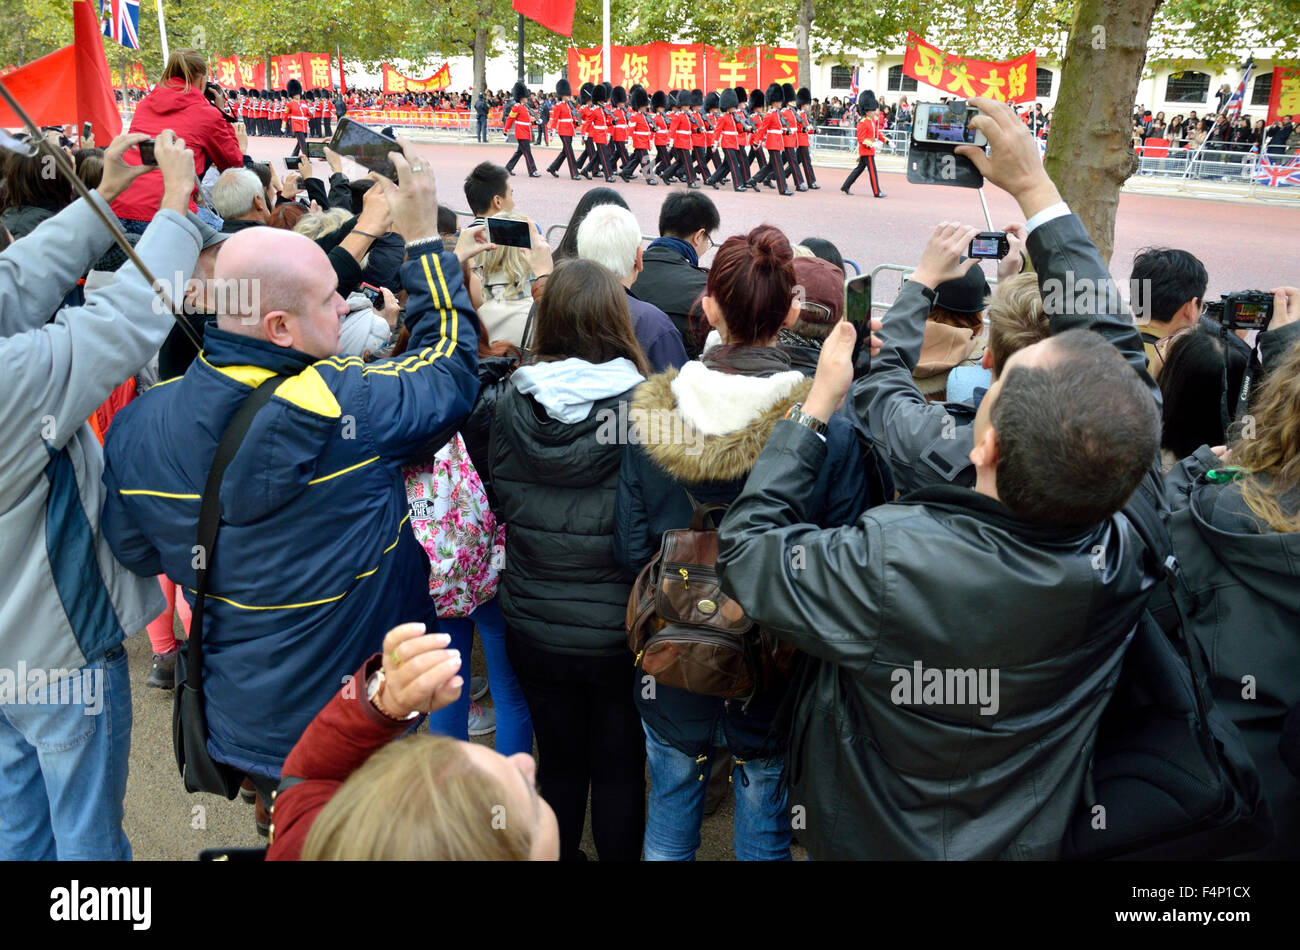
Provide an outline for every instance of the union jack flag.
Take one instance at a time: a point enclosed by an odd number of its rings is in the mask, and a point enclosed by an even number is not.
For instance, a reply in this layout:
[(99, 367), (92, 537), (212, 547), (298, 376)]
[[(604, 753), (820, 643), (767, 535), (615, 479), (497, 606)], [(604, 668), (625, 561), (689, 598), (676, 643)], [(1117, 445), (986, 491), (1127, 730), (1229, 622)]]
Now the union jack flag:
[(1224, 111), (1230, 120), (1240, 115), (1250, 77), (1254, 68), (1253, 56), (1242, 66), (1243, 74), (1240, 82), (1225, 104)]
[(1253, 176), (1256, 182), (1267, 187), (1278, 187), (1294, 185), (1300, 185), (1300, 156), (1294, 158), (1285, 165), (1273, 162), (1267, 153), (1259, 155), (1259, 161)]
[(139, 15), (139, 0), (101, 0), (102, 35), (109, 37), (124, 46), (133, 49), (139, 49), (138, 29)]

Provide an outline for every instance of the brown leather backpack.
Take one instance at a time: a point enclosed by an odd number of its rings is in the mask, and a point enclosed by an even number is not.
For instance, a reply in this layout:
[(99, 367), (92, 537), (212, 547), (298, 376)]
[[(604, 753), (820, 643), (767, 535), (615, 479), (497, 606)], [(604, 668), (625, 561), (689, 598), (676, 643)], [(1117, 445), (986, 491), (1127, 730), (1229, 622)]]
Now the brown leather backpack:
[(665, 531), (659, 551), (638, 575), (628, 602), (626, 621), (629, 645), (641, 670), (661, 684), (700, 694), (725, 698), (752, 697), (756, 692), (774, 687), (788, 671), (795, 651), (763, 631), (746, 614), (743, 607), (721, 591), (717, 569), (718, 541), (716, 529), (705, 527), (710, 514), (727, 510), (724, 504), (695, 505), (689, 528)]

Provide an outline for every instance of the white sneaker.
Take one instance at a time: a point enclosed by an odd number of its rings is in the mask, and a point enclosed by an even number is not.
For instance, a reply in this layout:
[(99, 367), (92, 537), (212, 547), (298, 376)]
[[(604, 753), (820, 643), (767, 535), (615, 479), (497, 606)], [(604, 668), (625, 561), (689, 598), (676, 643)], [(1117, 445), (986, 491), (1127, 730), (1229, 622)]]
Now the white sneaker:
[(469, 709), (468, 724), (468, 734), (472, 737), (478, 737), (493, 734), (496, 728), (494, 709), (480, 706), (477, 702), (472, 701)]
[(487, 694), (489, 687), (488, 678), (484, 676), (475, 676), (470, 678), (470, 692), (472, 701), (477, 701)]

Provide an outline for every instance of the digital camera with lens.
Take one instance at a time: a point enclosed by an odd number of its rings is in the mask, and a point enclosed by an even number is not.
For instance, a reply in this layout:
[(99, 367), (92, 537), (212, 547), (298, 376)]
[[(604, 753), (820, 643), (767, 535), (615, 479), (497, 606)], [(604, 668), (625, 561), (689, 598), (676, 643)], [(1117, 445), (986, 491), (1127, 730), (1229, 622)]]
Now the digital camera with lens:
[(1218, 314), (1218, 320), (1224, 326), (1233, 330), (1267, 330), (1273, 316), (1274, 296), (1270, 293), (1257, 290), (1248, 290), (1221, 295), (1221, 308)]

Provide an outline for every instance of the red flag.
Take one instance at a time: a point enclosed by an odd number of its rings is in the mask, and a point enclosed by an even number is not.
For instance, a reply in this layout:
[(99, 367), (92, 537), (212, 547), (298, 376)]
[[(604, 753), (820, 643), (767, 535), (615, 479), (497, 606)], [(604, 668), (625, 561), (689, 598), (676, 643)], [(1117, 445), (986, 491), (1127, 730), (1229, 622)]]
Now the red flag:
[(78, 123), (91, 122), (95, 141), (105, 146), (122, 131), (122, 122), (115, 100), (112, 80), (102, 43), (99, 18), (92, 0), (74, 0), (74, 28), (76, 119)]
[(514, 11), (542, 25), (553, 32), (572, 37), (572, 25), (576, 0), (512, 0), (512, 7)]
[[(2, 82), (38, 126), (59, 126), (77, 122), (76, 71), (73, 46), (67, 46), (18, 68), (3, 77)], [(22, 120), (6, 105), (0, 102), (0, 127), (22, 127)]]
[(347, 91), (346, 80), (344, 70), (344, 66), (340, 49), (336, 46), (336, 52), (338, 55), (340, 86), (339, 92), (340, 96), (347, 96)]

